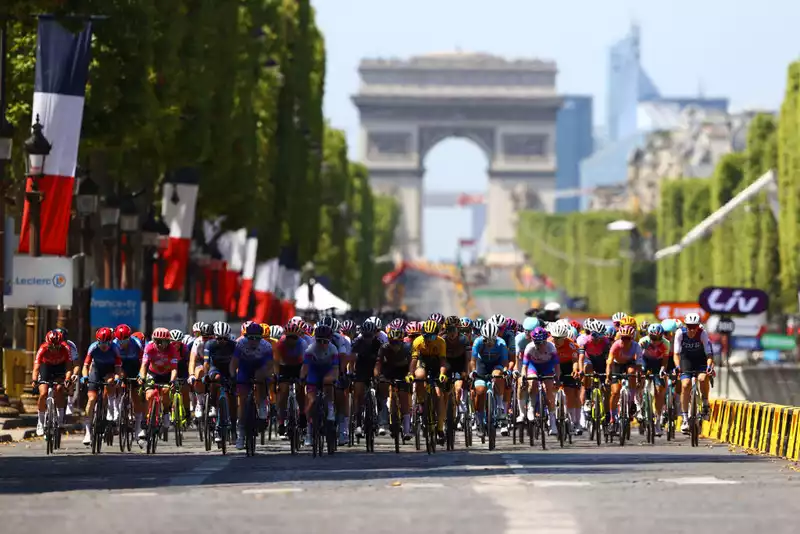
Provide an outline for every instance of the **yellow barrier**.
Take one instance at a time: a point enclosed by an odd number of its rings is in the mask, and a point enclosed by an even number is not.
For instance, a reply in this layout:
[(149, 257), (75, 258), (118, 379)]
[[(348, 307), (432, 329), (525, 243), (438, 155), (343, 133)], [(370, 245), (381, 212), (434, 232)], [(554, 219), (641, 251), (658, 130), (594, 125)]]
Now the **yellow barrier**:
[(702, 433), (705, 437), (774, 456), (800, 461), (800, 407), (785, 406), (766, 403), (713, 399), (711, 403), (711, 412), (710, 421), (704, 423)]

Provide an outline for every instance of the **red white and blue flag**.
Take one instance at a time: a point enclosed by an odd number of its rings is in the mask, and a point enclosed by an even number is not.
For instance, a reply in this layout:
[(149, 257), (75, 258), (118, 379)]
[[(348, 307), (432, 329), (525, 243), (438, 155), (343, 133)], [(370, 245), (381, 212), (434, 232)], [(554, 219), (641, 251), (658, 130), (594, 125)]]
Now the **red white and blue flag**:
[(199, 188), (199, 170), (192, 168), (181, 168), (170, 174), (164, 184), (162, 202), (162, 217), (164, 222), (169, 228), (169, 237), (167, 246), (162, 255), (164, 262), (163, 287), (168, 290), (178, 291), (183, 289), (187, 271), (192, 237), (194, 228), (196, 207)]
[[(62, 26), (53, 17), (41, 16), (38, 23), (34, 93), (32, 111), (32, 124), (37, 116), (43, 127), (43, 133), (53, 147), (45, 162), (44, 176), (38, 179), (38, 186), (43, 195), (40, 210), (40, 239), (41, 253), (47, 255), (66, 255), (68, 234), (84, 105), (84, 100), (90, 60), (92, 30), (91, 23), (87, 22), (81, 32), (74, 34)], [(19, 248), (20, 253), (29, 253), (29, 205), (26, 200), (24, 207)], [(26, 187), (29, 191), (33, 183), (29, 177)]]

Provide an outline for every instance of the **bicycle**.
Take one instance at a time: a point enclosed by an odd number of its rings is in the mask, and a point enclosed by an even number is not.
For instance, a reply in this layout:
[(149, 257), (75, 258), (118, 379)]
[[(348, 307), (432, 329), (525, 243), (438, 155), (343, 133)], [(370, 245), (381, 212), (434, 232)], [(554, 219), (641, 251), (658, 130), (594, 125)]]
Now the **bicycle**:
[(677, 407), (679, 400), (675, 390), (675, 381), (677, 378), (673, 372), (667, 375), (665, 411), (664, 415), (666, 426), (666, 436), (668, 441), (675, 440), (676, 422), (679, 411)]
[(601, 446), (601, 430), (606, 443), (609, 437), (607, 422), (609, 416), (606, 412), (606, 404), (608, 397), (608, 392), (603, 381), (605, 374), (593, 372), (584, 375), (592, 380), (591, 395), (591, 423), (590, 440), (595, 440), (597, 445)]
[(172, 403), (171, 412), (171, 422), (174, 428), (175, 440), (175, 445), (180, 448), (183, 443), (183, 433), (187, 423), (185, 410), (181, 393), (181, 389), (186, 382), (184, 379), (176, 379), (174, 383), (174, 390), (171, 394)]
[(376, 394), (374, 386), (374, 381), (371, 379), (365, 383), (365, 390), (363, 404), (363, 434), (365, 439), (367, 452), (374, 452), (375, 435), (377, 431), (378, 412)]
[(134, 378), (124, 378), (122, 381), (122, 394), (120, 397), (120, 411), (117, 423), (117, 430), (119, 442), (120, 452), (131, 451), (132, 445), (136, 438), (134, 433), (135, 421), (135, 416), (133, 408), (131, 388), (138, 387), (138, 381)]
[(312, 411), (313, 422), (312, 437), (312, 453), (313, 457), (324, 455), (326, 442), (328, 455), (334, 454), (336, 443), (336, 431), (335, 424), (330, 424), (327, 417), (326, 410), (326, 401), (323, 384), (318, 384), (316, 390), (316, 394)]
[(293, 378), (288, 380), (289, 388), (287, 399), (287, 410), (286, 431), (287, 438), (290, 443), (290, 453), (293, 455), (297, 454), (301, 444), (301, 432), (299, 426), (299, 416), (300, 412), (296, 394), (296, 388), (298, 383), (303, 382), (298, 378)]
[(103, 442), (108, 442), (108, 438), (107, 434), (111, 434), (111, 438), (113, 441), (113, 431), (107, 423), (106, 419), (107, 403), (105, 395), (105, 388), (108, 384), (103, 381), (96, 382), (92, 381), (86, 384), (97, 386), (97, 395), (92, 416), (91, 439), (91, 448), (92, 454), (98, 454), (102, 451)]
[(566, 403), (566, 395), (564, 391), (563, 383), (558, 383), (555, 398), (556, 425), (558, 441), (563, 449), (565, 441), (568, 441), (572, 445), (572, 422), (567, 412)]
[(414, 382), (420, 382), (425, 384), (426, 392), (426, 398), (423, 407), (423, 412), (425, 416), (424, 434), (426, 445), (426, 450), (428, 454), (432, 454), (436, 452), (437, 438), (437, 423), (438, 421), (436, 388), (439, 383), (438, 378), (430, 375), (424, 379), (415, 379)]
[(486, 443), (487, 436), (489, 441), (488, 446), (489, 450), (494, 450), (496, 446), (496, 432), (497, 428), (496, 413), (497, 408), (496, 397), (494, 382), (494, 378), (503, 378), (503, 376), (498, 377), (488, 376), (482, 376), (476, 374), (475, 377), (485, 381), (487, 384), (491, 384), (491, 387), (487, 387), (484, 407), (485, 421), (485, 427), (481, 435), (481, 443)]
[(385, 383), (389, 385), (389, 424), (390, 434), (394, 440), (395, 452), (400, 453), (400, 444), (402, 440), (402, 416), (399, 399), (398, 390), (398, 386), (406, 382), (402, 379), (388, 379), (381, 377), (380, 382)]
[(472, 447), (472, 433), (475, 416), (474, 402), (472, 397), (470, 394), (470, 382), (468, 378), (463, 381), (462, 391), (464, 392), (461, 394), (466, 396), (466, 411), (463, 415), (463, 427), (465, 447), (469, 448)]
[(699, 382), (696, 377), (700, 374), (707, 374), (713, 388), (713, 375), (704, 371), (702, 372), (692, 371), (684, 373), (691, 375), (691, 389), (688, 418), (690, 430), (691, 442), (692, 447), (699, 447), (699, 436), (701, 431), (703, 417), (698, 417), (698, 413), (702, 413), (702, 397), (699, 391)]
[[(148, 414), (146, 438), (146, 454), (155, 454), (158, 444), (159, 439), (161, 438), (164, 413), (161, 395), (161, 391), (164, 385), (156, 384), (149, 378), (145, 383), (145, 391), (153, 389), (153, 393), (148, 404)], [(170, 388), (174, 385), (170, 383)]]
[(651, 372), (647, 372), (644, 377), (644, 384), (642, 392), (642, 402), (641, 407), (642, 423), (646, 437), (646, 442), (650, 444), (655, 444), (655, 423), (654, 394), (654, 376)]
[(451, 374), (448, 385), (446, 410), (445, 414), (445, 437), (446, 451), (454, 450), (455, 446), (455, 439), (457, 424), (457, 412), (459, 401), (455, 395), (455, 381), (462, 381), (461, 374), (456, 372)]
[(545, 388), (544, 381), (556, 378), (556, 375), (541, 375), (531, 378), (526, 378), (526, 380), (536, 380), (538, 383), (538, 387), (534, 419), (531, 433), (530, 431), (531, 440), (530, 445), (532, 446), (535, 441), (540, 438), (542, 450), (546, 450), (546, 435), (549, 429), (549, 410)]
[[(624, 446), (627, 439), (630, 440), (631, 428), (631, 424), (630, 407), (632, 402), (632, 398), (628, 382), (631, 375), (627, 373), (612, 373), (610, 378), (617, 378), (622, 380), (622, 386), (620, 391), (619, 406), (618, 410), (619, 414), (618, 418), (620, 446)], [(616, 430), (612, 427), (612, 436)]]
[(256, 442), (260, 432), (263, 433), (258, 416), (258, 387), (261, 381), (256, 379), (252, 379), (244, 384), (249, 385), (249, 389), (244, 408), (245, 414), (245, 425), (244, 429), (245, 435), (245, 446), (246, 456), (254, 456), (255, 452)]
[(44, 437), (46, 444), (46, 455), (50, 455), (56, 450), (60, 448), (61, 434), (55, 398), (55, 394), (56, 386), (65, 384), (62, 382), (38, 380), (36, 386), (44, 384), (48, 387), (48, 393), (46, 399), (46, 405), (44, 429)]

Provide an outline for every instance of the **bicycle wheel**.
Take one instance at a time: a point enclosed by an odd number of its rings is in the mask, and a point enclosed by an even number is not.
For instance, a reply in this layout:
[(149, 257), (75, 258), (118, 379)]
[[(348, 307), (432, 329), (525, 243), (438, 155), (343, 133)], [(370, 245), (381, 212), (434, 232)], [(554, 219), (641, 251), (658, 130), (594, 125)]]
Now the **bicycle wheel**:
[(355, 408), (355, 401), (354, 396), (349, 390), (345, 390), (345, 394), (349, 397), (349, 410), (350, 418), (348, 428), (348, 446), (352, 447), (355, 443), (356, 437), (355, 437), (357, 425), (357, 414)]
[[(471, 398), (468, 398), (467, 403), (467, 409), (464, 415), (463, 427), (464, 433), (464, 437), (465, 447), (469, 448), (472, 447), (472, 425), (474, 418), (474, 410)], [(465, 392), (466, 396), (470, 393)]]
[(102, 448), (102, 444), (105, 416), (105, 408), (104, 404), (105, 398), (103, 394), (103, 387), (98, 388), (97, 397), (94, 408), (92, 429), (91, 434), (91, 448), (93, 454), (99, 454)]
[(206, 393), (205, 395), (205, 403), (203, 407), (203, 411), (201, 425), (203, 429), (203, 436), (205, 448), (206, 451), (211, 451), (211, 447), (215, 437), (216, 427), (214, 420), (210, 415), (210, 395)]
[(431, 419), (432, 417), (432, 408), (433, 400), (430, 392), (427, 393), (424, 405), (425, 420), (424, 425), (424, 431), (426, 446), (426, 451), (429, 455), (435, 452), (435, 436), (432, 431)]
[(399, 400), (396, 391), (396, 386), (391, 385), (391, 394), (390, 399), (391, 409), (389, 410), (390, 424), (390, 431), (394, 440), (395, 450), (396, 454), (400, 452), (401, 433), (402, 433), (401, 423), (402, 417), (400, 410)]
[(127, 403), (127, 395), (122, 393), (120, 411), (117, 426), (119, 445), (120, 452), (125, 452), (128, 431), (129, 415), (129, 407)]
[(227, 446), (229, 438), (231, 421), (230, 420), (227, 395), (223, 395), (218, 399), (217, 416), (217, 426), (219, 427), (221, 440), (220, 447), (223, 455), (227, 455)]
[(156, 445), (158, 438), (158, 426), (160, 425), (160, 421), (158, 421), (157, 408), (157, 404), (154, 398), (150, 402), (149, 416), (147, 421), (146, 450), (146, 454), (153, 454), (155, 451)]
[(489, 445), (489, 450), (494, 450), (496, 443), (495, 411), (496, 407), (496, 401), (491, 383), (487, 393), (487, 411), (486, 415), (487, 423), (487, 429)]
[(699, 443), (698, 434), (698, 414), (699, 410), (697, 408), (698, 399), (696, 382), (693, 378), (692, 383), (692, 387), (690, 401), (689, 425), (690, 429), (691, 443), (692, 447), (697, 447)]
[(665, 399), (665, 408), (664, 413), (666, 428), (666, 435), (667, 441), (671, 441), (674, 438), (671, 434), (674, 424), (672, 420), (674, 413), (674, 408), (673, 389), (670, 384), (667, 388)]
[(416, 394), (412, 394), (412, 424), (414, 436), (415, 443), (415, 447), (417, 451), (421, 450), (421, 423), (420, 408), (417, 402)]
[(366, 445), (366, 452), (374, 452), (375, 423), (374, 419), (375, 405), (375, 400), (371, 390), (367, 390), (364, 401), (364, 416), (363, 429)]
[[(516, 381), (512, 380), (511, 401), (512, 408), (511, 411), (511, 424), (512, 444), (516, 445), (517, 441), (517, 429), (523, 426), (517, 424), (517, 419), (519, 410), (518, 401), (518, 394)], [(520, 436), (520, 442), (523, 440)]]
[(619, 409), (619, 430), (620, 446), (624, 446), (627, 437), (626, 426), (628, 423), (628, 418), (629, 398), (627, 389), (622, 389), (620, 394)]
[(299, 432), (297, 418), (297, 406), (295, 397), (291, 392), (287, 400), (287, 416), (286, 427), (287, 437), (290, 443), (290, 453), (293, 455), (297, 454), (299, 447)]
[(48, 397), (47, 402), (47, 408), (45, 413), (44, 436), (46, 443), (46, 455), (53, 454), (55, 442), (54, 423), (54, 403), (52, 398)]
[(252, 390), (248, 395), (246, 400), (244, 436), (246, 456), (253, 456), (255, 452), (255, 443), (257, 434), (256, 421), (256, 412), (255, 399)]
[(182, 400), (180, 393), (176, 392), (172, 397), (172, 404), (171, 415), (172, 423), (174, 426), (175, 447), (182, 447), (182, 432), (181, 428), (182, 412), (183, 405), (182, 404)]
[(448, 394), (448, 398), (446, 410), (446, 419), (445, 423), (446, 431), (446, 450), (454, 450), (456, 425), (455, 422), (455, 400), (454, 392), (452, 391)]
[(562, 389), (556, 393), (556, 401), (555, 405), (556, 411), (556, 423), (558, 440), (561, 448), (565, 447), (564, 446), (566, 430), (565, 405), (565, 395)]
[(549, 418), (549, 409), (544, 391), (540, 388), (539, 393), (539, 406), (538, 415), (539, 419), (538, 430), (542, 448), (542, 450), (546, 450), (546, 436), (547, 432), (546, 429)]
[(317, 449), (317, 455), (321, 457), (324, 452), (325, 427), (324, 398), (321, 393), (317, 395), (316, 408), (316, 419), (317, 423), (315, 426), (315, 446)]
[(603, 430), (602, 416), (602, 395), (598, 387), (593, 388), (591, 397), (592, 401), (592, 422), (595, 440), (597, 445), (601, 446), (601, 434)]

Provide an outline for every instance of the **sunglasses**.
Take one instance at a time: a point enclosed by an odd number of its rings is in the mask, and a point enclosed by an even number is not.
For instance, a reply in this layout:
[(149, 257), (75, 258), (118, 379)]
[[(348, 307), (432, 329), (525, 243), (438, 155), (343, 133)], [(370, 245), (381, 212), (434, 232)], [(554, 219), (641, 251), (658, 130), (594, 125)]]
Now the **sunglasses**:
[(687, 325), (689, 324), (685, 325), (687, 329), (693, 330), (695, 329), (699, 329), (700, 327), (700, 325)]
[(330, 340), (326, 339), (318, 338), (316, 339), (316, 343), (323, 344), (321, 345), (325, 345), (329, 344)]
[(157, 340), (156, 339), (155, 344), (160, 347), (164, 347), (168, 346), (171, 342), (172, 341), (166, 340)]
[(103, 348), (104, 349), (108, 348), (110, 344), (109, 342), (98, 342), (99, 347)]
[(246, 336), (246, 339), (249, 341), (257, 341), (262, 339), (262, 337), (260, 336), (256, 336), (250, 335), (252, 336)]
[(438, 336), (435, 334), (424, 334), (424, 339), (427, 340), (435, 340)]

